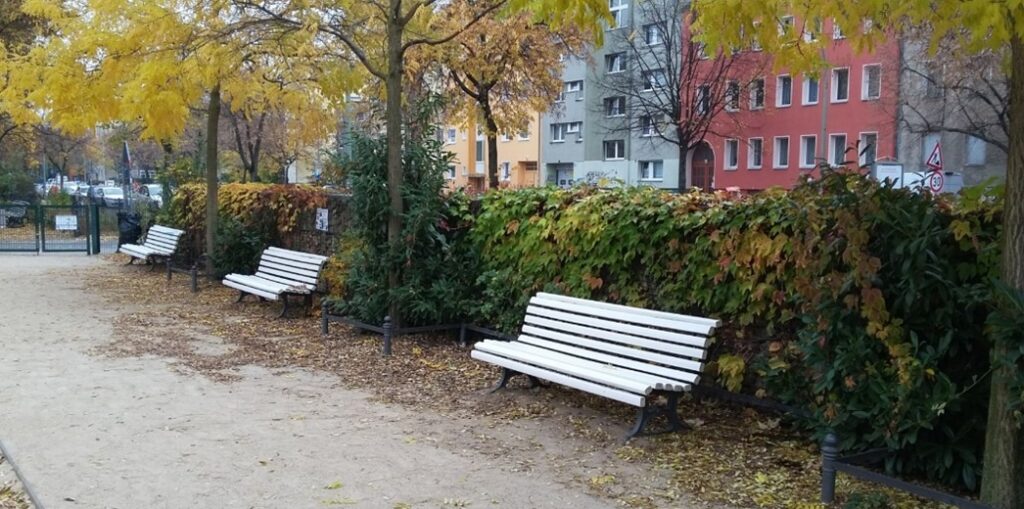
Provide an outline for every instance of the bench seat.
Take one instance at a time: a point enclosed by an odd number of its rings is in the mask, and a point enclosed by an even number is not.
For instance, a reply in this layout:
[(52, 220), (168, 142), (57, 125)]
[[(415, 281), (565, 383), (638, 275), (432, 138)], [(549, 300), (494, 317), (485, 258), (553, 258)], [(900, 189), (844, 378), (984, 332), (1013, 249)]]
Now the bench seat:
[(130, 263), (136, 259), (140, 259), (148, 262), (155, 258), (169, 258), (176, 254), (180, 241), (185, 231), (154, 224), (147, 232), (144, 242), (140, 244), (123, 244), (118, 251), (131, 257)]
[(307, 301), (317, 289), (321, 270), (328, 257), (274, 247), (269, 247), (261, 255), (256, 273), (251, 275), (229, 274), (222, 280), (223, 285), (239, 290), (239, 302), (248, 294), (272, 301), (283, 300), (284, 304), (281, 317), (288, 311), (288, 295), (301, 295), (307, 297)]
[[(698, 383), (703, 367), (710, 335), (719, 324), (717, 320), (593, 301), (539, 292), (531, 299), (520, 335), (513, 341), (485, 340), (476, 344), (471, 354), (473, 358), (502, 367), (502, 378), (495, 390), (502, 389), (513, 375), (526, 375), (533, 382), (544, 380), (587, 392), (640, 408), (637, 424), (628, 436), (634, 436), (642, 432), (647, 420), (654, 415), (666, 414), (672, 431), (683, 428), (676, 412), (678, 396)], [(655, 405), (661, 395), (668, 399), (664, 408)]]

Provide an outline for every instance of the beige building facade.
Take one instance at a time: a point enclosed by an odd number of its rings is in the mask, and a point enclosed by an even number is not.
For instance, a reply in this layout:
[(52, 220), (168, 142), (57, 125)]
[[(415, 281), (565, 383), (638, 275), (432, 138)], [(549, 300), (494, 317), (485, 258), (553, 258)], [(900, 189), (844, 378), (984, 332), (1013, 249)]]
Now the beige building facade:
[[(464, 125), (447, 124), (442, 130), (441, 135), (444, 150), (454, 155), (446, 175), (450, 189), (462, 189), (472, 194), (480, 194), (488, 189), (487, 168), (487, 140), (483, 130), (476, 121), (471, 121)], [(540, 148), (539, 115), (533, 115), (526, 129), (518, 133), (498, 135), (496, 140), (498, 151), (498, 170), (500, 186), (518, 188), (536, 186), (540, 185), (538, 166)]]

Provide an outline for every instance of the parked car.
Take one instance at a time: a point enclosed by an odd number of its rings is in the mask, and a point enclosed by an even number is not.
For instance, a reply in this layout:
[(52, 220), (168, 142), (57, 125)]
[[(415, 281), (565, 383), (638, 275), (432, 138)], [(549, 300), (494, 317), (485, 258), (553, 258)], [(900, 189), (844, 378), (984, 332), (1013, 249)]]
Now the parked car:
[(124, 201), (124, 195), (123, 190), (119, 187), (109, 186), (105, 186), (98, 189), (97, 196), (103, 205), (109, 208), (114, 208), (121, 207)]
[(163, 205), (163, 187), (159, 184), (147, 184), (140, 187), (140, 194), (151, 201), (156, 208), (161, 208)]

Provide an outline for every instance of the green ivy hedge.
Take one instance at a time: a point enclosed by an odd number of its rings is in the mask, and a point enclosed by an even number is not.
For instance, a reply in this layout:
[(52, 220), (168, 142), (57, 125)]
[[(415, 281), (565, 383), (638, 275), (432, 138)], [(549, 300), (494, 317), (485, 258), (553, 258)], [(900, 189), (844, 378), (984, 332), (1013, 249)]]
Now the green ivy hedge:
[(993, 310), (991, 284), (998, 264), (1001, 202), (976, 189), (958, 202), (885, 186), (859, 174), (826, 170), (823, 178), (803, 183), (792, 191), (772, 190), (739, 200), (703, 193), (674, 195), (647, 188), (543, 188), (489, 192), (473, 225), (467, 250), (477, 253), (482, 273), (472, 291), (479, 303), (469, 311), (473, 319), (510, 331), (517, 329), (530, 295), (542, 290), (669, 311), (715, 316), (729, 324), (716, 345), (711, 368), (720, 383), (808, 409), (811, 417), (804, 422), (813, 430), (836, 429), (851, 448), (887, 447), (896, 452), (888, 467), (974, 488), (979, 473), (987, 393), (990, 348), (984, 324)]

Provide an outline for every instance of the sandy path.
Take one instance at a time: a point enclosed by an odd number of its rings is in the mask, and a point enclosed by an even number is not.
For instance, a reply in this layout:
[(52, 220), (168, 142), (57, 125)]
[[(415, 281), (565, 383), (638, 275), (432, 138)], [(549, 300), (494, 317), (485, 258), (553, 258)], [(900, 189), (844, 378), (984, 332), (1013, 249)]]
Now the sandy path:
[(539, 463), (524, 471), (510, 458), (461, 448), (457, 441), (430, 439), (439, 431), (448, 437), (467, 431), (466, 424), (367, 401), (366, 394), (340, 388), (330, 376), (295, 370), (281, 376), (259, 367), (245, 367), (242, 381), (226, 384), (173, 372), (163, 358), (112, 359), (88, 353), (93, 347), (107, 343), (112, 333), (110, 321), (118, 313), (88, 291), (75, 273), (107, 262), (83, 256), (4, 256), (0, 256), (0, 434), (46, 508), (295, 508), (345, 506), (377, 508), (426, 507), (534, 507), (587, 508), (613, 507), (609, 502), (555, 481), (559, 476)]

